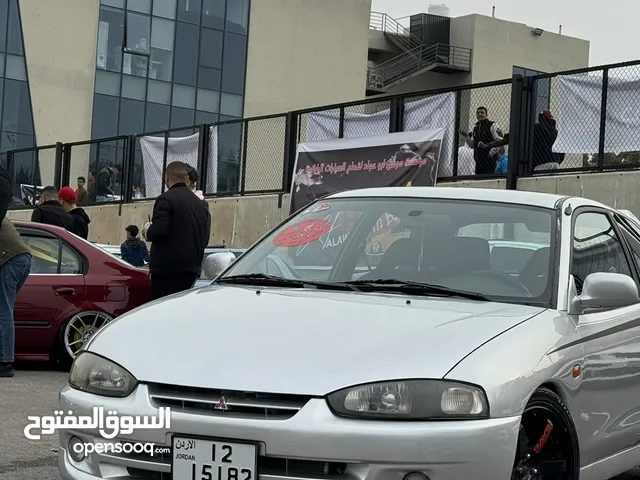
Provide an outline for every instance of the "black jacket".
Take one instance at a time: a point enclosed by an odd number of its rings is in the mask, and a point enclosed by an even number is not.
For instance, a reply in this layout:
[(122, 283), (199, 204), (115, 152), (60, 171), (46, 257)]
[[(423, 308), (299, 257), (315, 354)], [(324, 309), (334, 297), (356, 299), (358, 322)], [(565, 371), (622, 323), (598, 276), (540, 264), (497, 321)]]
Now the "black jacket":
[(96, 196), (102, 196), (113, 195), (113, 180), (114, 176), (113, 172), (109, 167), (105, 167), (99, 171), (97, 177), (97, 181)]
[(167, 191), (156, 199), (153, 211), (152, 224), (146, 232), (147, 239), (152, 242), (149, 267), (152, 275), (156, 273), (199, 273), (210, 234), (211, 224), (211, 215), (203, 203), (183, 182), (173, 186)]
[(41, 223), (53, 225), (61, 227), (71, 232), (74, 232), (74, 222), (72, 216), (64, 210), (64, 209), (58, 200), (49, 200), (40, 205), (35, 207), (32, 213), (31, 221)]
[(564, 159), (564, 154), (552, 152), (552, 148), (558, 136), (558, 132), (555, 119), (547, 119), (541, 114), (538, 118), (538, 123), (534, 124), (534, 129), (532, 151), (532, 162), (534, 167), (547, 163), (556, 162), (561, 164)]
[(90, 219), (82, 207), (77, 207), (69, 212), (73, 219), (73, 228), (72, 232), (78, 236), (87, 240), (88, 236), (88, 224), (90, 223)]
[(4, 169), (0, 169), (0, 222), (4, 219), (9, 206), (12, 202), (13, 198), (12, 189), (12, 181), (8, 172)]

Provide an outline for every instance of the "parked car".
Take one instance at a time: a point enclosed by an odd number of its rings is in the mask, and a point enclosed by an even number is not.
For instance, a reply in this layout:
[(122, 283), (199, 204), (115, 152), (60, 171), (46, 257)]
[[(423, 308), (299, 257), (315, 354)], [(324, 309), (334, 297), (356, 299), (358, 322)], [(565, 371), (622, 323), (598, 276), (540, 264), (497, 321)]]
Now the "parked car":
[[(102, 441), (98, 430), (61, 430), (58, 466), (64, 480), (82, 480), (143, 475), (177, 479), (204, 478), (252, 480), (263, 478), (450, 480), (468, 479), (607, 479), (640, 465), (640, 366), (636, 360), (640, 352), (640, 227), (618, 211), (588, 199), (510, 190), (402, 187), (353, 190), (330, 195), (281, 224), (236, 259), (229, 252), (210, 255), (204, 265), (213, 284), (156, 301), (119, 318), (93, 336), (73, 364), (67, 385), (60, 391), (59, 409), (90, 417), (97, 404), (120, 415), (158, 415), (160, 406), (171, 408), (170, 428), (137, 430), (118, 439), (167, 447), (171, 453), (162, 455), (74, 453), (76, 443)], [(365, 250), (376, 222), (388, 213), (398, 218), (409, 234), (390, 244), (375, 266), (367, 266)], [(295, 276), (274, 276), (265, 270), (268, 257), (278, 257), (292, 270), (306, 251), (305, 264), (314, 261), (325, 270), (295, 270)], [(499, 239), (527, 261), (491, 264), (491, 242)], [(345, 211), (358, 220), (339, 243), (327, 238)]]
[(89, 242), (59, 227), (39, 223), (13, 222), (32, 253), (31, 273), (17, 297), (15, 306), (16, 344), (16, 359), (21, 360), (45, 360), (56, 359), (68, 364), (91, 335), (114, 318), (149, 301), (152, 297), (148, 271), (133, 267)]

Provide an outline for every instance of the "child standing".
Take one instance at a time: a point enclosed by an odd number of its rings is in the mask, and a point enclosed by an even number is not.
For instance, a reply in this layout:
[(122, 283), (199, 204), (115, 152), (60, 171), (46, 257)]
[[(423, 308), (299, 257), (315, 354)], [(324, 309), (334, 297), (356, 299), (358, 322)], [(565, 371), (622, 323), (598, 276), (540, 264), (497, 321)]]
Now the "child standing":
[(134, 266), (140, 267), (145, 266), (145, 262), (149, 263), (149, 254), (147, 246), (143, 241), (138, 238), (139, 230), (137, 226), (133, 225), (130, 225), (125, 228), (127, 240), (121, 244), (121, 253), (122, 259)]

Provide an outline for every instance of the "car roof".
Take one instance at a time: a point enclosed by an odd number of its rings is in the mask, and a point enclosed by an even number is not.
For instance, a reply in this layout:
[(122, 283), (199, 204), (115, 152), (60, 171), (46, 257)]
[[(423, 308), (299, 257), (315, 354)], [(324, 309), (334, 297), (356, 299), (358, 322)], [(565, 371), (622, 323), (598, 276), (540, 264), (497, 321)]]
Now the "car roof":
[(36, 222), (17, 220), (12, 220), (12, 223), (17, 227), (33, 228), (47, 231), (54, 232), (58, 234), (62, 234), (69, 233), (65, 228), (48, 224)]
[(557, 202), (569, 198), (568, 196), (535, 192), (499, 189), (471, 188), (445, 187), (381, 187), (377, 188), (365, 188), (340, 192), (326, 196), (325, 199), (352, 198), (397, 197), (408, 198), (422, 198), (468, 200), (534, 205), (546, 208), (555, 208)]

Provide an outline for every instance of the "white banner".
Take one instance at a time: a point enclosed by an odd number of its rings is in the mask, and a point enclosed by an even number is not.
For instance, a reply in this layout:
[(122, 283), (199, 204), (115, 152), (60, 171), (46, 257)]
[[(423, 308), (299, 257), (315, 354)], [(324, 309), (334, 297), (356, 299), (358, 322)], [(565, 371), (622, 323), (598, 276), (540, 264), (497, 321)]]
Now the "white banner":
[[(558, 111), (555, 115), (557, 120), (558, 136), (553, 147), (553, 152), (586, 154), (599, 152), (601, 104), (603, 82), (602, 75), (577, 74), (558, 77), (558, 95), (560, 100)], [(604, 152), (614, 153), (640, 151), (640, 96), (633, 92), (640, 92), (640, 78), (622, 78), (610, 77), (607, 95), (606, 130)]]
[[(161, 187), (165, 180), (162, 176), (165, 142), (165, 137), (145, 136), (140, 139), (145, 180), (145, 198), (155, 198), (161, 194)], [(177, 160), (198, 169), (198, 155), (199, 133), (184, 137), (169, 137), (167, 148), (167, 164)], [(213, 125), (210, 129), (210, 136), (208, 162), (206, 177), (206, 193), (213, 193), (217, 192), (218, 150), (217, 127)], [(202, 179), (204, 172), (198, 172)]]
[[(404, 132), (444, 128), (438, 171), (438, 177), (448, 177), (453, 175), (453, 154), (455, 133), (455, 112), (456, 108), (455, 93), (451, 92), (437, 95), (405, 104), (404, 127)], [(364, 132), (367, 136), (378, 135), (385, 135), (389, 133), (390, 108), (382, 111), (370, 114), (355, 113), (347, 111), (344, 116), (344, 138), (362, 137)], [(339, 135), (340, 116), (337, 110), (309, 113), (308, 118), (306, 137), (307, 142), (338, 139)], [(467, 169), (459, 158), (459, 171), (463, 172)], [(474, 168), (472, 162), (471, 171)]]

